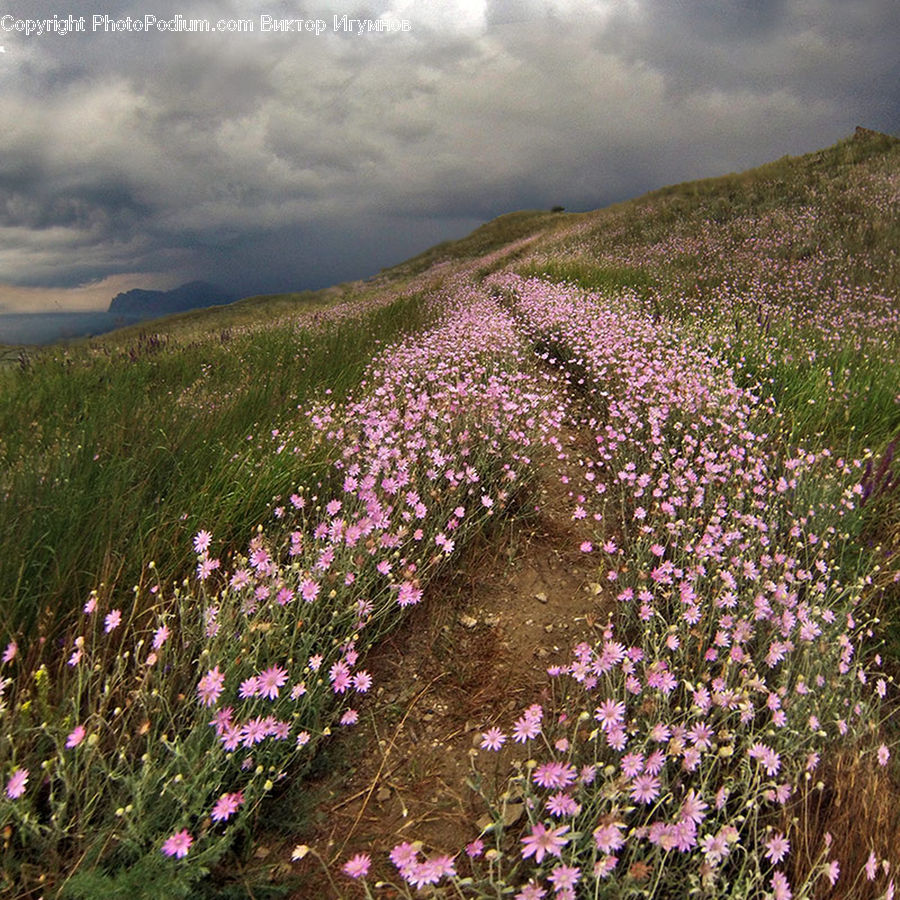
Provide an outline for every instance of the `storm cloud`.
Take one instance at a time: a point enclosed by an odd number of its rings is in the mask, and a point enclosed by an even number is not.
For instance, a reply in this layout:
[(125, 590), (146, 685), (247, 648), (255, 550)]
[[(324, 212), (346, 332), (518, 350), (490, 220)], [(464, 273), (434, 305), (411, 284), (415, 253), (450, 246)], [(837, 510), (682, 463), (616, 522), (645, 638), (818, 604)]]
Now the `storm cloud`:
[[(200, 277), (248, 293), (313, 287), (368, 275), (509, 210), (557, 205), (587, 210), (666, 184), (745, 168), (785, 154), (809, 152), (848, 135), (856, 124), (895, 133), (900, 129), (900, 23), (895, 0), (721, 0), (459, 0), (455, 2), (322, 0), (227, 3), (113, 2), (89, 10), (32, 0), (8, 3), (0, 13), (0, 134), (0, 285), (61, 290), (113, 278), (154, 288)], [(92, 30), (94, 13), (116, 20), (146, 16), (249, 20), (254, 32), (208, 33)], [(26, 35), (14, 22), (85, 15), (86, 33)], [(327, 22), (324, 33), (261, 32), (261, 17)], [(408, 29), (358, 34), (332, 27), (340, 17), (408, 23)], [(44, 293), (0, 288), (0, 308), (37, 308)]]

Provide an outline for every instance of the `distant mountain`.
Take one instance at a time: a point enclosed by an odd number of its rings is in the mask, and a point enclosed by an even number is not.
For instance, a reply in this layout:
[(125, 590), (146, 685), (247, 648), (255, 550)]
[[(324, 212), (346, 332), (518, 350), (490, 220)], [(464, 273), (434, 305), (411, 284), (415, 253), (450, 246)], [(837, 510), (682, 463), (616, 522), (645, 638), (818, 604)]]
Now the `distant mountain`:
[(154, 318), (180, 312), (217, 305), (226, 304), (238, 299), (237, 295), (220, 287), (201, 281), (194, 281), (168, 291), (133, 289), (116, 295), (110, 303), (109, 312), (117, 315), (144, 318)]

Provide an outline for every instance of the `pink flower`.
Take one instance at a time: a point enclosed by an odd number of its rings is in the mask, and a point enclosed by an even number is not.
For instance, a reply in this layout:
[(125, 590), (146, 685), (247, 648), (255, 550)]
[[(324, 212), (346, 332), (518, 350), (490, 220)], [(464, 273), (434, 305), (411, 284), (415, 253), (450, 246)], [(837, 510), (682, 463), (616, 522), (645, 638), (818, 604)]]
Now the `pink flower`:
[(121, 610), (115, 609), (106, 615), (104, 622), (104, 629), (106, 633), (109, 633), (117, 627), (121, 622)]
[(514, 741), (523, 743), (536, 737), (541, 731), (541, 725), (540, 720), (526, 715), (517, 720), (514, 726), (513, 733)]
[(6, 647), (2, 657), (2, 663), (7, 663), (12, 661), (16, 655), (18, 650), (17, 643), (14, 641), (10, 641)]
[(563, 791), (559, 791), (549, 797), (546, 803), (546, 807), (549, 813), (556, 818), (577, 815), (581, 808), (575, 799)]
[(162, 846), (162, 851), (165, 855), (181, 858), (186, 856), (193, 842), (193, 838), (185, 828), (169, 837)]
[(552, 871), (549, 877), (549, 881), (553, 884), (557, 895), (566, 889), (573, 889), (580, 879), (581, 873), (579, 868), (565, 865), (558, 865)]
[(390, 852), (389, 857), (392, 863), (402, 872), (407, 869), (416, 864), (418, 860), (418, 850), (414, 844), (408, 842), (404, 842), (395, 846)]
[(213, 669), (208, 671), (206, 675), (201, 678), (198, 684), (197, 689), (198, 698), (203, 705), (208, 706), (215, 705), (224, 687), (224, 674), (220, 672), (218, 665)]
[(548, 828), (541, 823), (537, 823), (533, 826), (531, 834), (522, 839), (523, 848), (521, 852), (523, 859), (534, 855), (535, 863), (540, 864), (547, 854), (559, 857), (561, 856), (561, 848), (568, 843), (569, 837), (564, 836), (569, 829), (568, 825)]
[(258, 678), (255, 676), (251, 676), (251, 677), (241, 682), (239, 689), (239, 696), (243, 699), (247, 699), (251, 697), (256, 696), (259, 692)]
[(162, 625), (155, 632), (152, 645), (154, 650), (159, 650), (169, 637), (170, 635), (170, 631), (166, 625)]
[(371, 860), (368, 854), (360, 853), (354, 856), (343, 865), (342, 870), (345, 874), (351, 878), (357, 879), (366, 876), (369, 870), (371, 864)]
[(29, 770), (18, 767), (12, 774), (7, 782), (6, 793), (9, 799), (17, 799), (24, 794), (26, 785), (29, 777)]
[(411, 582), (405, 581), (400, 585), (397, 598), (397, 603), (402, 607), (418, 604), (423, 595), (423, 591)]
[(207, 530), (201, 530), (195, 535), (193, 543), (194, 547), (196, 553), (201, 554), (207, 550), (211, 542), (212, 536)]
[(777, 871), (772, 875), (771, 884), (773, 890), (774, 900), (791, 900), (792, 896), (792, 892), (787, 877), (781, 871)]
[(223, 793), (215, 805), (210, 815), (211, 819), (216, 822), (225, 821), (232, 816), (243, 803), (244, 801), (243, 793), (239, 791), (234, 793)]
[(319, 593), (320, 587), (318, 583), (311, 579), (305, 579), (300, 586), (301, 595), (305, 602), (309, 603), (313, 602)]
[(279, 694), (279, 688), (284, 685), (287, 679), (287, 673), (285, 669), (275, 665), (261, 672), (257, 677), (257, 691), (259, 695), (271, 699), (276, 699)]
[(660, 782), (658, 777), (648, 774), (644, 774), (636, 777), (632, 783), (631, 792), (631, 797), (636, 801), (641, 803), (648, 804), (654, 800), (659, 794)]
[(73, 748), (79, 745), (85, 737), (86, 732), (84, 726), (79, 725), (67, 736), (66, 745), (65, 743), (66, 748)]
[(564, 788), (576, 780), (577, 774), (573, 766), (559, 761), (554, 761), (542, 764), (535, 768), (532, 778), (535, 783), (544, 788), (557, 789)]
[(877, 752), (878, 762), (880, 766), (886, 766), (890, 757), (890, 752), (888, 748), (885, 744), (881, 744)]
[(624, 846), (625, 841), (621, 831), (621, 827), (617, 822), (605, 825), (599, 825), (593, 832), (594, 839), (598, 850), (607, 854)]
[(476, 858), (481, 856), (484, 850), (484, 843), (481, 839), (477, 839), (466, 846), (466, 853), (471, 858)]
[(506, 737), (499, 728), (494, 727), (482, 733), (481, 748), (493, 751), (497, 751), (506, 742)]
[(789, 841), (783, 834), (779, 832), (770, 839), (765, 845), (767, 849), (765, 855), (773, 864), (777, 864), (790, 852), (790, 845)]
[(626, 710), (626, 706), (624, 702), (611, 699), (606, 699), (600, 706), (596, 708), (594, 717), (600, 724), (604, 730), (608, 730), (616, 725), (620, 724), (624, 719)]

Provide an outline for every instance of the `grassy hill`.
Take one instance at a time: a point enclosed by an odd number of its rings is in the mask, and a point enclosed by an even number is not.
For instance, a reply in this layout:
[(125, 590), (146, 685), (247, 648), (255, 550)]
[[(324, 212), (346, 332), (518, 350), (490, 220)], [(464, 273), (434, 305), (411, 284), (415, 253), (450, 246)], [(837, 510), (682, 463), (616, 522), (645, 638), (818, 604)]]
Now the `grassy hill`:
[[(513, 212), (362, 283), (247, 300), (37, 352), (0, 371), (0, 638), (2, 891), (18, 897), (209, 896), (397, 896), (375, 888), (376, 874), (403, 892), (438, 881), (459, 896), (498, 896), (574, 884), (599, 897), (735, 896), (886, 897), (897, 865), (895, 681), (900, 655), (896, 439), (900, 436), (900, 215), (900, 140), (862, 130), (831, 148), (738, 174), (675, 186), (592, 213)], [(407, 822), (359, 830), (382, 768), (358, 792), (367, 799), (338, 847), (317, 848), (312, 815), (295, 798), (327, 757), (354, 771), (353, 741), (335, 737), (358, 723), (357, 753), (377, 758), (380, 722), (396, 723), (393, 743), (414, 759), (418, 672), (436, 665), (436, 683), (458, 668), (461, 647), (500, 683), (522, 670), (520, 718), (485, 693), (441, 748), (468, 761), (472, 742), (494, 774), (465, 769), (488, 819), (461, 815), (419, 847)], [(547, 558), (568, 558), (568, 577), (547, 563), (543, 604), (517, 591), (485, 619), (449, 597), (454, 575), (489, 581), (484, 548), (514, 547), (537, 529), (548, 535)], [(522, 630), (546, 609), (549, 632), (570, 612), (584, 640), (552, 672), (552, 698)], [(379, 649), (401, 632), (410, 662), (378, 700)], [(297, 835), (296, 863), (252, 864), (281, 816), (280, 840)], [(432, 724), (463, 698), (449, 693), (433, 700)], [(385, 707), (387, 696), (411, 698), (404, 716)], [(484, 652), (488, 637), (508, 653)]]

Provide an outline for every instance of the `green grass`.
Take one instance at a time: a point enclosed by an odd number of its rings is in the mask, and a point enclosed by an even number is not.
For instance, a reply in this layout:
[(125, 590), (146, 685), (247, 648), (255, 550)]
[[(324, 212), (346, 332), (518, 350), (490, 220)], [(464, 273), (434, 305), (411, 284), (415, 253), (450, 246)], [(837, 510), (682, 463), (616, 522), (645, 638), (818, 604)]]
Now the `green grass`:
[(550, 260), (544, 263), (532, 263), (518, 268), (519, 273), (526, 277), (536, 277), (558, 282), (566, 282), (587, 290), (603, 294), (618, 294), (624, 292), (633, 292), (641, 296), (649, 296), (650, 291), (656, 284), (656, 279), (644, 269), (634, 266), (597, 264), (591, 260), (578, 258), (569, 260)]
[(254, 525), (270, 517), (274, 497), (284, 497), (302, 483), (324, 477), (324, 462), (306, 450), (306, 408), (327, 387), (338, 400), (354, 389), (377, 347), (425, 324), (430, 314), (418, 295), (321, 331), (284, 326), (254, 330), (222, 341), (217, 333), (185, 347), (131, 344), (100, 352), (80, 349), (40, 355), (24, 370), (7, 371), (0, 387), (0, 493), (4, 509), (0, 529), (5, 562), (0, 568), (0, 596), (4, 596), (0, 633), (57, 632), (101, 582), (107, 592), (142, 583), (142, 563), (153, 559), (163, 572), (186, 573), (194, 559), (189, 537), (204, 527), (229, 549), (243, 543)]

